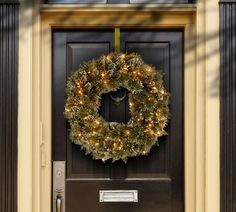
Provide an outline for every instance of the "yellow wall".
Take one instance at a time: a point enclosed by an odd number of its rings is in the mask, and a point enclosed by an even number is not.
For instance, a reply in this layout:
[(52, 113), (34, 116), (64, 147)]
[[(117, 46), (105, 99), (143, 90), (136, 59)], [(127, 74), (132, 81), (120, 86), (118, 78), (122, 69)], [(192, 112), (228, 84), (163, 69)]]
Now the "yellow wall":
[[(101, 6), (67, 6), (63, 5), (53, 6), (40, 5), (29, 0), (22, 0), (20, 8), (20, 45), (19, 95), (18, 144), (19, 148), (18, 159), (18, 212), (49, 212), (51, 202), (50, 198), (51, 180), (51, 111), (51, 27), (95, 27), (134, 26), (138, 27), (141, 21), (144, 27), (155, 28), (185, 28), (185, 160), (185, 180), (186, 212), (219, 212), (219, 85), (218, 81), (219, 73), (219, 55), (218, 2), (214, 0), (199, 0), (197, 5), (166, 5), (162, 6), (150, 5), (137, 12), (135, 6), (129, 5)], [(66, 15), (67, 19), (62, 22), (61, 17)], [(132, 19), (128, 18), (131, 13)], [(153, 12), (156, 14), (154, 19)], [(106, 14), (103, 13), (106, 8)]]

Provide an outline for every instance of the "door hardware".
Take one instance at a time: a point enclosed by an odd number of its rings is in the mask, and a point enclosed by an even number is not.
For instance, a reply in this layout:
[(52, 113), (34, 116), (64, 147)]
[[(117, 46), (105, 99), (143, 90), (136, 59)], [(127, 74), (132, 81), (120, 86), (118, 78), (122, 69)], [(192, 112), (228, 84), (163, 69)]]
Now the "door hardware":
[(62, 204), (62, 200), (60, 195), (58, 195), (56, 199), (56, 212), (63, 212), (61, 210)]
[(53, 212), (65, 212), (65, 161), (54, 161), (53, 164)]
[(121, 97), (117, 97), (113, 96), (112, 92), (110, 95), (109, 93), (109, 95), (111, 99), (115, 102), (115, 104), (119, 105), (126, 97), (127, 96), (127, 92), (125, 89), (124, 92), (122, 96)]
[(100, 190), (99, 193), (99, 202), (138, 202), (138, 190)]

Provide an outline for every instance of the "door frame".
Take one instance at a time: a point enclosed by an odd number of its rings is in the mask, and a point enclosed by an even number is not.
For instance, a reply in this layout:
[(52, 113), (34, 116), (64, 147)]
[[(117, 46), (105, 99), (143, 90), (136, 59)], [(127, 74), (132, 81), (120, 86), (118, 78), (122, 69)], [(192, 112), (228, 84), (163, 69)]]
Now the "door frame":
[[(209, 35), (207, 33), (209, 29), (218, 31), (218, 27), (207, 21), (207, 17), (216, 20), (219, 16), (215, 12), (203, 15), (209, 5), (216, 6), (212, 2), (208, 5), (202, 0), (196, 5), (168, 5), (164, 6), (150, 5), (142, 7), (135, 5), (125, 5), (107, 6), (96, 5), (92, 7), (88, 5), (48, 5), (32, 4), (23, 0), (20, 9), (20, 47), (19, 94), (18, 145), (19, 149), (18, 160), (18, 212), (50, 212), (51, 208), (51, 138), (51, 98), (52, 38), (51, 34), (53, 28), (112, 28), (116, 27), (163, 29), (184, 29), (184, 100), (184, 132), (185, 142), (184, 146), (185, 170), (185, 212), (200, 212), (209, 211), (219, 212), (219, 132), (219, 120), (217, 114), (219, 114), (219, 105), (218, 86), (214, 98), (210, 97), (212, 79), (218, 77), (219, 66), (218, 53), (209, 58), (207, 56), (212, 47), (218, 48), (218, 37), (212, 41), (206, 42)], [(23, 22), (26, 14), (32, 17), (28, 23)], [(26, 60), (23, 58), (30, 53), (31, 57)]]

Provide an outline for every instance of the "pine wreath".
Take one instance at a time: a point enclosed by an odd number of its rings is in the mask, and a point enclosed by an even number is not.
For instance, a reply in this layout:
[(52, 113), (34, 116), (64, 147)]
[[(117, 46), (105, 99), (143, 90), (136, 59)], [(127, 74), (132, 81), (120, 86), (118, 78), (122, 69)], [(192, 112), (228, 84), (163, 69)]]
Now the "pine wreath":
[[(111, 158), (113, 162), (120, 159), (126, 162), (129, 157), (141, 155), (147, 155), (152, 147), (158, 143), (158, 137), (166, 134), (164, 129), (167, 124), (169, 116), (169, 94), (165, 89), (163, 85), (163, 77), (161, 73), (157, 72), (155, 68), (144, 63), (141, 57), (137, 54), (110, 53), (110, 54), (101, 56), (100, 58), (89, 61), (80, 66), (81, 67), (68, 78), (66, 91), (67, 97), (64, 114), (70, 125), (70, 139), (76, 144), (80, 145), (86, 152), (86, 154), (91, 154), (94, 159), (100, 159), (104, 162)], [(129, 91), (129, 102), (131, 117), (127, 124), (114, 122), (107, 122), (99, 115), (98, 111), (100, 104), (101, 95), (119, 89), (121, 86)]]

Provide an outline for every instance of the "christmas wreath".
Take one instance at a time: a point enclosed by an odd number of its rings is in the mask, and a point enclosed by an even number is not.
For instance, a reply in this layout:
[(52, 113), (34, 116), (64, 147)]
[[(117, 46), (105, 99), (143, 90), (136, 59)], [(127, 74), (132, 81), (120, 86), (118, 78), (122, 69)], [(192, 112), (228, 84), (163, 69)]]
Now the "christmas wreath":
[[(91, 154), (94, 159), (100, 159), (104, 162), (111, 158), (113, 162), (120, 159), (126, 162), (129, 157), (141, 155), (147, 155), (153, 145), (158, 144), (158, 137), (166, 134), (164, 129), (167, 124), (169, 116), (169, 95), (163, 85), (163, 79), (162, 74), (156, 71), (155, 68), (144, 63), (141, 57), (137, 54), (110, 53), (102, 56), (98, 59), (92, 60), (81, 65), (79, 69), (70, 76), (68, 80), (66, 89), (67, 97), (64, 114), (70, 125), (70, 139), (76, 144), (80, 145), (86, 152), (86, 154)], [(129, 102), (131, 118), (127, 123), (107, 122), (99, 113), (101, 95), (119, 89), (121, 86), (129, 91)]]

